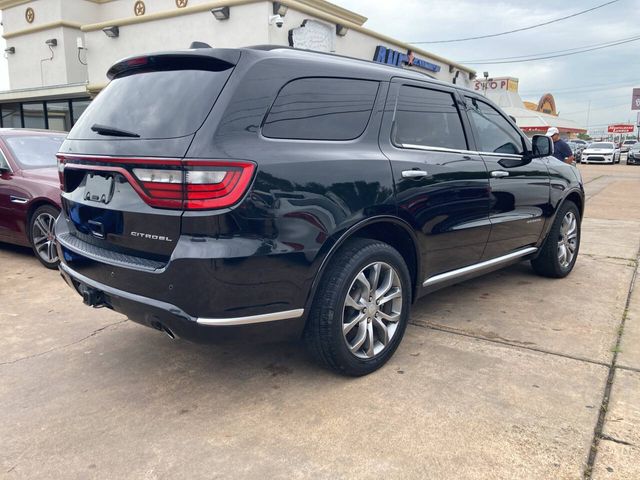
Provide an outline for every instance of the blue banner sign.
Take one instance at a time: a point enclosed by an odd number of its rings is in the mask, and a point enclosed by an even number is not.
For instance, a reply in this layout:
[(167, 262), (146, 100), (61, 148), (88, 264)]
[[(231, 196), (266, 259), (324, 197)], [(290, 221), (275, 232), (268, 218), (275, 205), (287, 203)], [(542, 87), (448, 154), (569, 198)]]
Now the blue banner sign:
[(433, 72), (439, 72), (441, 67), (425, 60), (421, 59), (415, 57), (413, 51), (408, 50), (406, 54), (383, 46), (377, 46), (374, 56), (373, 61), (394, 66), (401, 67), (404, 65), (412, 66), (424, 69)]

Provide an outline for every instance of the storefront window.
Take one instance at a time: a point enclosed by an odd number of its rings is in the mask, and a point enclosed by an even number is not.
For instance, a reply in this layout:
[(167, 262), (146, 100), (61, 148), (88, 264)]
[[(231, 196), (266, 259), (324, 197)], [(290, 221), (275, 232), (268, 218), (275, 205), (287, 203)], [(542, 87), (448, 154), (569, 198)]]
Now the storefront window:
[(46, 129), (44, 103), (24, 103), (23, 107), (24, 127), (27, 128)]
[(89, 100), (73, 100), (72, 103), (73, 117), (73, 121), (74, 125), (77, 122), (81, 115), (86, 109), (89, 106), (90, 102)]
[(71, 118), (71, 114), (68, 101), (61, 102), (46, 102), (48, 121), (48, 128), (52, 130), (61, 131), (69, 131), (72, 125)]
[(22, 126), (20, 110), (20, 105), (16, 103), (14, 104), (4, 104), (1, 106), (2, 122), (2, 127), (7, 128), (21, 128)]
[(13, 103), (0, 104), (0, 112), (2, 121), (1, 126), (5, 128), (22, 128), (49, 129), (59, 131), (70, 131), (72, 127), (90, 104), (90, 100), (84, 99), (66, 99), (64, 100), (54, 100), (37, 102)]

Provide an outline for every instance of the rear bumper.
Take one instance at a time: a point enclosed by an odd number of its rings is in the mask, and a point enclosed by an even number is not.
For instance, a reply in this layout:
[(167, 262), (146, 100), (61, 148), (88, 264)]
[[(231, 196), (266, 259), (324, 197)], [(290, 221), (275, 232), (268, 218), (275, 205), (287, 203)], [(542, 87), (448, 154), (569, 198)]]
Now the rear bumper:
[(66, 283), (78, 292), (85, 299), (85, 303), (94, 303), (93, 307), (106, 307), (125, 315), (132, 321), (164, 332), (173, 337), (181, 338), (200, 343), (215, 343), (229, 341), (256, 342), (294, 340), (300, 338), (303, 327), (303, 309), (240, 317), (216, 318), (193, 317), (174, 305), (154, 299), (123, 291), (95, 281), (73, 270), (61, 262), (60, 272)]

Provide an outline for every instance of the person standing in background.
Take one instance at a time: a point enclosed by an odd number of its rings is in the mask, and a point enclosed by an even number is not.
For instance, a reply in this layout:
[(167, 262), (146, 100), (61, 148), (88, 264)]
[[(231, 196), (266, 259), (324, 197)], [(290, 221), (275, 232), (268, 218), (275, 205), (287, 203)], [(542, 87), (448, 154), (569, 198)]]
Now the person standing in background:
[(550, 127), (547, 131), (546, 135), (552, 139), (554, 147), (554, 151), (553, 156), (558, 159), (564, 162), (572, 165), (576, 162), (572, 151), (568, 144), (560, 138), (559, 130), (555, 127)]

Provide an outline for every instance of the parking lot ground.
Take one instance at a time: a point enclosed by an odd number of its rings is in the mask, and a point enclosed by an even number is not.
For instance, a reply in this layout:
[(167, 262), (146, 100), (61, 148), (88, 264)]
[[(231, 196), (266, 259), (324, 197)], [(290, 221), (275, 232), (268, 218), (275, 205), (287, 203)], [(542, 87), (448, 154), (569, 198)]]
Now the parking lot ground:
[(152, 478), (475, 478), (507, 479), (522, 478), (577, 479), (586, 476), (601, 479), (640, 478), (640, 292), (632, 287), (640, 243), (640, 217), (633, 200), (640, 185), (640, 167), (581, 165), (589, 198), (581, 254), (574, 272), (565, 281), (537, 278), (526, 263), (433, 294), (415, 305), (406, 337), (390, 363), (374, 375), (357, 379), (343, 378), (314, 366), (299, 344), (205, 346), (176, 341), (128, 321), (112, 311), (87, 309), (55, 272), (44, 270), (26, 249), (0, 245), (0, 331), (3, 347), (0, 351), (0, 478)]

